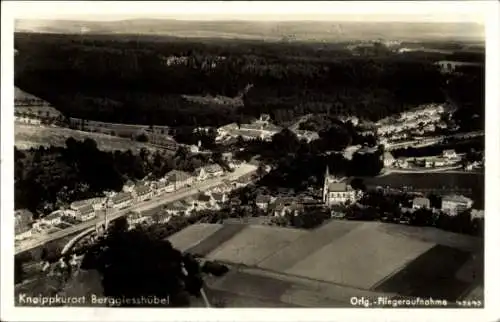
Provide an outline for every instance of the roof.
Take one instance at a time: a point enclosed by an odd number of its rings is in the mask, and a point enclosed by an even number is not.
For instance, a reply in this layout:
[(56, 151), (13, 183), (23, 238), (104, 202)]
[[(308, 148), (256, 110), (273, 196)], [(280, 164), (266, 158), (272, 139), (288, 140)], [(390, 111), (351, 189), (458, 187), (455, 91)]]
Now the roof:
[(174, 181), (184, 181), (191, 177), (192, 176), (188, 173), (183, 171), (177, 170), (171, 170), (167, 175), (169, 180)]
[(141, 185), (136, 187), (136, 193), (139, 195), (143, 195), (148, 193), (151, 192), (151, 188), (147, 186), (143, 185)]
[(345, 182), (334, 182), (329, 184), (328, 189), (329, 192), (343, 192), (350, 191), (351, 189), (351, 187)]
[(413, 205), (416, 205), (428, 207), (430, 206), (430, 200), (428, 198), (420, 197), (415, 197), (413, 201)]
[(218, 164), (212, 164), (205, 167), (205, 171), (209, 173), (213, 173), (223, 171), (222, 167)]
[(237, 129), (238, 127), (237, 123), (231, 123), (227, 124), (223, 126), (219, 127), (219, 129), (224, 130), (233, 129)]
[(56, 212), (52, 213), (42, 218), (42, 219), (47, 220), (54, 220), (52, 219), (60, 218), (61, 216), (59, 212)]
[(24, 223), (26, 224), (19, 225), (15, 225), (15, 234), (21, 234), (31, 230), (32, 226), (31, 223)]
[(384, 152), (384, 159), (387, 159), (394, 160), (394, 159), (393, 155), (389, 152), (388, 151)]
[(256, 203), (269, 203), (271, 199), (270, 196), (266, 195), (258, 195), (256, 198)]
[(209, 198), (211, 197), (205, 194), (199, 194), (196, 200), (199, 201), (206, 202), (210, 201), (211, 198)]
[(124, 185), (129, 186), (133, 186), (134, 184), (134, 182), (133, 181), (129, 179), (129, 181), (128, 179)]
[(120, 192), (112, 198), (113, 202), (116, 203), (120, 203), (125, 201), (133, 199), (131, 193), (125, 192)]
[(77, 201), (73, 202), (71, 205), (72, 208), (79, 208), (84, 207), (88, 205), (94, 205), (92, 204), (102, 203), (105, 199), (106, 198), (101, 198), (97, 197), (99, 198), (93, 198)]
[(472, 201), (471, 199), (466, 197), (462, 195), (447, 195), (442, 198), (442, 201), (446, 201), (458, 203), (468, 203)]
[(15, 217), (20, 221), (29, 221), (33, 220), (33, 215), (29, 210), (23, 209), (21, 210), (16, 210), (15, 213)]
[(222, 201), (224, 196), (224, 194), (220, 193), (213, 193), (212, 196), (213, 199), (217, 201)]
[(81, 213), (84, 214), (88, 214), (94, 212), (94, 209), (92, 205), (87, 205), (83, 207), (80, 210)]
[(167, 205), (165, 207), (166, 210), (175, 211), (185, 211), (186, 209), (186, 207), (179, 203), (175, 202)]
[(144, 216), (144, 215), (138, 212), (132, 212), (127, 215), (127, 217), (130, 219), (139, 219), (146, 216)]

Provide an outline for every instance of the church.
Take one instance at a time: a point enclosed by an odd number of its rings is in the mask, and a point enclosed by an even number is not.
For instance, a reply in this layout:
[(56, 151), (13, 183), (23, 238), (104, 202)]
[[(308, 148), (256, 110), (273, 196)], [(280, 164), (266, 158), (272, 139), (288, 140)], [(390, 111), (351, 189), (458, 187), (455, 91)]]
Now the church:
[(323, 190), (323, 201), (326, 206), (328, 206), (355, 202), (357, 198), (357, 194), (355, 190), (346, 182), (346, 178), (337, 178), (333, 176), (330, 176), (328, 167), (327, 165), (325, 174)]

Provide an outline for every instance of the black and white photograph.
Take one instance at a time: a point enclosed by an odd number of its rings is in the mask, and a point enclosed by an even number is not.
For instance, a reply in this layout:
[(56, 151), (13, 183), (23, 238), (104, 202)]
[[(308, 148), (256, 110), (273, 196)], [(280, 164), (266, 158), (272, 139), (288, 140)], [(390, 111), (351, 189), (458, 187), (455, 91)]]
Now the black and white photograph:
[[(12, 267), (9, 290), (15, 308), (193, 308), (230, 309), (234, 308), (485, 309), (486, 295), (485, 268), (486, 217), (497, 217), (498, 204), (490, 180), (498, 180), (497, 162), (486, 155), (499, 146), (486, 147), (488, 139), (498, 142), (498, 131), (486, 134), (488, 118), (498, 126), (495, 116), (486, 107), (487, 33), (484, 7), (445, 13), (428, 8), (399, 14), (383, 12), (383, 3), (353, 3), (348, 14), (311, 1), (317, 13), (292, 12), (285, 7), (305, 3), (275, 2), (276, 10), (267, 15), (250, 10), (253, 2), (182, 3), (198, 10), (191, 13), (172, 10), (175, 3), (157, 1), (149, 11), (96, 10), (90, 2), (71, 5), (63, 1), (50, 3), (44, 10), (12, 15), (11, 43), (5, 48), (2, 35), (2, 93), (10, 91), (9, 101), (2, 100), (2, 204), (8, 199), (12, 209), (2, 207), (2, 234), (11, 240), (1, 248), (13, 250), (1, 263)], [(4, 49), (12, 56), (10, 83), (4, 85)], [(8, 150), (14, 162), (4, 185), (4, 159)], [(96, 6), (123, 8), (130, 3), (96, 2)], [(12, 138), (6, 147), (4, 126), (8, 120)], [(233, 11), (240, 4), (249, 11)]]

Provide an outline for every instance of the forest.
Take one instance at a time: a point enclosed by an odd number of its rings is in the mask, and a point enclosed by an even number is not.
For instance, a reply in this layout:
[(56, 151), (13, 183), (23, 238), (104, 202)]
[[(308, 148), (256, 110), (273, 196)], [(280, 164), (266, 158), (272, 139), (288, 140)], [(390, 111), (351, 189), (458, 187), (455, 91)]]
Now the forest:
[[(255, 41), (212, 41), (180, 40), (175, 38), (155, 39), (148, 37), (90, 36), (31, 34), (17, 33), (15, 37), (15, 48), (19, 51), (15, 58), (15, 85), (48, 101), (67, 116), (111, 122), (167, 125), (218, 126), (268, 112), (279, 125), (302, 115), (313, 113), (352, 115), (371, 120), (376, 120), (421, 104), (451, 100), (459, 107), (478, 115), (484, 115), (484, 67), (468, 68), (452, 75), (444, 75), (434, 63), (436, 60), (457, 58), (450, 54), (434, 55), (419, 54), (403, 55), (384, 50), (364, 55), (355, 55), (340, 44), (335, 46), (297, 43), (271, 43)], [(212, 98), (217, 96), (236, 97), (241, 94), (244, 105), (221, 104)], [(209, 98), (204, 102), (188, 100), (182, 95), (195, 95)], [(476, 54), (468, 59), (480, 60), (485, 58), (480, 54)], [(254, 85), (247, 93), (241, 91), (249, 84)]]
[(97, 147), (96, 142), (90, 139), (80, 142), (71, 138), (66, 141), (66, 147), (41, 147), (25, 151), (15, 148), (15, 209), (29, 209), (36, 217), (40, 214), (47, 214), (74, 201), (100, 196), (106, 191), (113, 190), (117, 191), (121, 190), (124, 182), (129, 179), (136, 181), (148, 177), (153, 179), (162, 177), (168, 172), (174, 169), (186, 171), (191, 171), (208, 163), (208, 157), (201, 155), (191, 155), (186, 149), (181, 147), (174, 156), (157, 151), (152, 153), (145, 149), (141, 150), (139, 154), (133, 154), (130, 150), (125, 152), (119, 151), (110, 152), (100, 151)]

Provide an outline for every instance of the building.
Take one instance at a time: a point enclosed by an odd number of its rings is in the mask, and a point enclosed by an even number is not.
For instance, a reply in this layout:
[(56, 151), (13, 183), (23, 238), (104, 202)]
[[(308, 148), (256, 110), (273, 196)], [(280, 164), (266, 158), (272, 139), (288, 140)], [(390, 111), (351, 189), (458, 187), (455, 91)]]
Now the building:
[(130, 206), (132, 204), (133, 198), (132, 194), (129, 192), (120, 192), (110, 199), (111, 204), (113, 208), (119, 209), (123, 209)]
[(446, 213), (450, 215), (456, 215), (461, 212), (470, 209), (472, 206), (473, 202), (471, 199), (461, 195), (447, 195), (442, 198), (442, 203), (441, 210)]
[(136, 184), (132, 181), (130, 180), (126, 180), (128, 181), (124, 184), (122, 189), (124, 193), (125, 192), (130, 193), (134, 191), (135, 185)]
[(425, 167), (429, 168), (438, 167), (442, 167), (448, 164), (449, 163), (449, 159), (447, 159), (439, 157), (434, 157), (430, 158), (427, 158), (425, 161)]
[(394, 164), (398, 167), (404, 169), (409, 167), (409, 164), (406, 158), (402, 157), (398, 157), (400, 158), (397, 158)]
[(137, 212), (132, 212), (127, 216), (127, 220), (130, 226), (132, 226), (132, 227), (138, 224), (145, 222), (149, 217), (150, 216), (146, 216), (141, 213)]
[(215, 205), (220, 205), (227, 201), (227, 197), (225, 193), (213, 193), (212, 195), (212, 199)]
[(99, 198), (94, 198), (76, 201), (71, 203), (70, 208), (72, 210), (76, 212), (80, 211), (82, 209), (87, 207), (88, 206), (92, 206), (94, 210), (97, 210), (102, 209), (105, 198), (103, 198), (97, 197)]
[(41, 125), (41, 121), (40, 119), (24, 116), (15, 116), (15, 121), (19, 123), (31, 125)]
[(455, 159), (457, 158), (457, 154), (456, 154), (455, 150), (451, 149), (449, 150), (444, 150), (442, 154), (443, 157), (449, 159)]
[(354, 203), (356, 201), (357, 197), (356, 191), (346, 182), (345, 183), (345, 178), (335, 178), (330, 175), (328, 166), (327, 166), (325, 174), (323, 190), (323, 200), (324, 204), (328, 206), (338, 204)]
[(296, 202), (286, 203), (275, 202), (269, 209), (271, 210), (272, 215), (279, 217), (285, 216), (285, 215), (289, 214), (294, 216), (298, 215), (304, 211), (304, 207), (303, 205)]
[(208, 175), (205, 169), (205, 167), (199, 167), (201, 168), (197, 168), (194, 172), (194, 175), (197, 181), (203, 181), (207, 179), (208, 177)]
[(20, 240), (31, 237), (32, 231), (33, 216), (32, 213), (26, 210), (15, 211), (15, 240)]
[(50, 225), (56, 225), (61, 223), (61, 214), (58, 212), (54, 212), (50, 214), (40, 219), (43, 224)]
[(154, 195), (158, 195), (162, 193), (165, 193), (166, 180), (163, 179), (158, 181), (154, 181), (151, 183), (151, 187), (153, 191)]
[(177, 170), (171, 170), (167, 175), (168, 181), (172, 183), (174, 186), (174, 190), (177, 190), (183, 187), (188, 186), (192, 184), (194, 180), (194, 177), (190, 174), (186, 172)]
[(205, 171), (207, 175), (211, 177), (216, 177), (221, 176), (225, 173), (224, 172), (222, 168), (219, 164), (213, 164), (205, 167)]
[(223, 154), (222, 152), (222, 157), (221, 159), (226, 162), (231, 162), (233, 159), (233, 153), (231, 152), (224, 152)]
[(255, 203), (258, 208), (263, 210), (267, 210), (271, 202), (271, 197), (267, 195), (258, 195), (255, 200)]
[(417, 197), (413, 199), (413, 203), (412, 208), (415, 209), (422, 209), (420, 208), (430, 209), (430, 200), (427, 198), (421, 197)]
[(152, 189), (148, 186), (144, 185), (139, 185), (135, 188), (135, 192), (136, 200), (139, 202), (145, 201), (150, 199), (153, 197), (153, 193)]
[(202, 193), (197, 196), (197, 198), (192, 202), (197, 205), (198, 208), (206, 208), (210, 206), (212, 201), (212, 199), (209, 195)]
[(471, 214), (471, 220), (477, 218), (481, 219), (484, 218), (484, 210), (480, 210), (472, 209)]
[(175, 202), (165, 206), (164, 210), (169, 216), (173, 216), (182, 215), (187, 213), (187, 209), (186, 205), (180, 202)]
[(384, 161), (384, 166), (387, 167), (392, 167), (396, 160), (390, 152), (386, 151), (383, 155)]
[(76, 219), (83, 222), (86, 221), (87, 221), (96, 217), (95, 209), (94, 209), (93, 205), (89, 204), (83, 207), (82, 207), (75, 211), (75, 219)]

